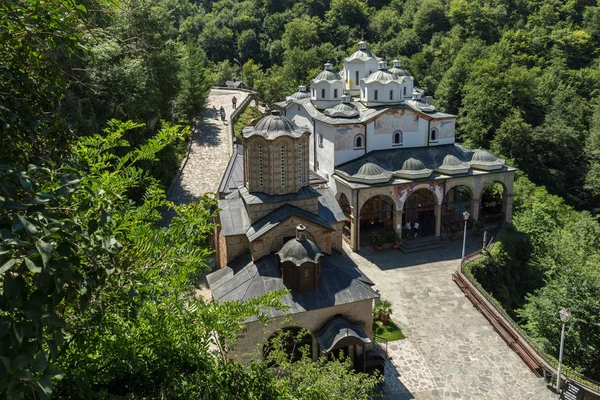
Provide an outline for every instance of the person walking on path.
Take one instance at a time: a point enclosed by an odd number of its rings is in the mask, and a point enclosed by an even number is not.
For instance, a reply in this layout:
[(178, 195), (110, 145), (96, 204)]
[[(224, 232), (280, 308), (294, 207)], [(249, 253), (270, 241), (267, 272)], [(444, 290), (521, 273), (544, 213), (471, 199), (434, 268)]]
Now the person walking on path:
[(405, 228), (407, 232), (407, 239), (411, 238), (410, 237), (411, 226), (411, 222), (409, 221), (407, 221), (405, 225)]
[(224, 106), (221, 106), (220, 111), (219, 109), (221, 120), (224, 124), (225, 123), (226, 113), (223, 107)]
[(232, 103), (233, 109), (236, 109), (237, 99), (235, 95), (234, 95), (232, 99)]
[(417, 222), (415, 222), (413, 226), (414, 234), (414, 238), (417, 238), (419, 226), (418, 220)]
[(212, 118), (216, 120), (218, 120), (218, 111), (215, 106), (216, 105), (213, 105), (211, 110), (212, 114)]

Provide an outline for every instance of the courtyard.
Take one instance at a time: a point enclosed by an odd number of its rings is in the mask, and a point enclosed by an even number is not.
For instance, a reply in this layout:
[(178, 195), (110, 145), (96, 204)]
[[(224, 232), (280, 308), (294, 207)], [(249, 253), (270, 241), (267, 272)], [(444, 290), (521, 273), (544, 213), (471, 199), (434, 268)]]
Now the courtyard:
[[(404, 332), (406, 339), (388, 343), (388, 353), (391, 358), (386, 367), (385, 399), (551, 399), (556, 397), (547, 387), (543, 379), (537, 378), (497, 334), (492, 327), (463, 294), (452, 279), (452, 274), (459, 265), (463, 240), (445, 241), (445, 246), (434, 250), (408, 254), (392, 249), (385, 249), (379, 252), (368, 247), (354, 254), (346, 244), (344, 249), (374, 283), (382, 298), (392, 301), (393, 307), (392, 319)], [(467, 254), (480, 249), (482, 238), (468, 233)]]

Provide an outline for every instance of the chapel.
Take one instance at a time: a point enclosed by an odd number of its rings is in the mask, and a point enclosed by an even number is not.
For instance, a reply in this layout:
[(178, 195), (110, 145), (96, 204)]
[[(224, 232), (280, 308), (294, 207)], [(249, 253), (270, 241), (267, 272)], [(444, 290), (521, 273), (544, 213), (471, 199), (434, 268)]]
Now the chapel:
[(256, 345), (266, 345), (271, 336), (282, 330), (307, 331), (301, 342), (308, 347), (314, 359), (321, 355), (342, 352), (352, 359), (357, 370), (362, 371), (382, 370), (384, 361), (372, 344), (372, 304), (379, 296), (372, 288), (373, 284), (342, 251), (342, 231), (346, 218), (332, 192), (321, 178), (315, 178), (309, 167), (309, 148), (311, 144), (311, 131), (278, 112), (274, 111), (243, 132), (243, 144), (237, 147), (223, 180), (219, 203), (218, 227), (215, 233), (217, 270), (206, 277), (214, 301), (248, 300), (269, 292), (290, 290), (281, 300), (290, 308), (285, 311), (272, 309), (266, 311), (271, 320), (266, 329), (261, 321), (254, 318), (247, 320), (244, 332), (238, 336), (234, 356), (239, 357), (256, 352)]

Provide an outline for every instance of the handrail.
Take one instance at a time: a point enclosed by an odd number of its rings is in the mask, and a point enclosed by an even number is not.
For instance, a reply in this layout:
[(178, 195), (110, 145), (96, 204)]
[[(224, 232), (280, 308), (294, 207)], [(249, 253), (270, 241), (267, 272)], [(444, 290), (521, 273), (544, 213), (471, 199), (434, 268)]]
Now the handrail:
[[(501, 334), (504, 340), (522, 357), (537, 356), (539, 364), (546, 371), (550, 371), (554, 377), (557, 374), (556, 361), (553, 357), (545, 353), (543, 349), (531, 340), (521, 328), (506, 312), (502, 307), (497, 304), (497, 300), (492, 296), (474, 279), (470, 275), (464, 273), (464, 269), (467, 264), (482, 256), (484, 252), (482, 249), (468, 255), (461, 261), (459, 269), (455, 272), (456, 282), (474, 304), (493, 325), (494, 323), (486, 313), (479, 307), (482, 303), (491, 308), (495, 314), (496, 319), (501, 319), (506, 326), (512, 330), (511, 335), (517, 341), (511, 342)], [(596, 395), (600, 395), (600, 383), (590, 378), (584, 376), (566, 367), (561, 371), (563, 376), (568, 378), (584, 389)], [(503, 228), (502, 224), (496, 231), (486, 246), (487, 251), (491, 250), (494, 244), (496, 239)], [(479, 299), (472, 299), (466, 292), (465, 288), (460, 286), (460, 282), (469, 285), (469, 292)], [(518, 341), (522, 341), (526, 348), (515, 349), (515, 343), (518, 348)], [(519, 350), (525, 350), (523, 355)]]
[(376, 343), (380, 345), (381, 343), (382, 342), (376, 340), (378, 339), (383, 340), (383, 341), (385, 344), (385, 353), (387, 358), (392, 358), (389, 356), (388, 349), (388, 340), (380, 336), (373, 333), (373, 338), (375, 342)]

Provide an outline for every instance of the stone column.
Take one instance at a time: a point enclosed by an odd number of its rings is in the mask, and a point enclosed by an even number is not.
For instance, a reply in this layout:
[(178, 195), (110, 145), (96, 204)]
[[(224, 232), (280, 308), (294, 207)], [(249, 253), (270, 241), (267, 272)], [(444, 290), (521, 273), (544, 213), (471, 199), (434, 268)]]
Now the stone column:
[(513, 198), (513, 194), (507, 194), (503, 199), (502, 207), (502, 211), (504, 216), (504, 221), (507, 222), (511, 222), (512, 220), (512, 212), (514, 199)]
[(394, 222), (393, 220), (394, 225), (394, 230), (400, 239), (401, 242), (402, 238), (403, 218), (403, 211), (394, 210)]
[(442, 215), (442, 205), (440, 204), (436, 204), (434, 205), (435, 225), (435, 236), (441, 236)]
[(471, 217), (473, 221), (477, 221), (479, 219), (480, 209), (480, 199), (478, 198), (471, 198), (470, 211)]
[(351, 226), (351, 246), (353, 251), (358, 251), (360, 247), (359, 245), (360, 241), (360, 219), (354, 207), (355, 206), (350, 206), (351, 212), (350, 218)]

